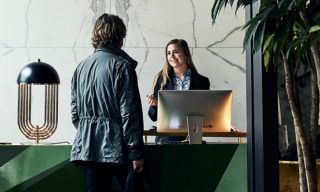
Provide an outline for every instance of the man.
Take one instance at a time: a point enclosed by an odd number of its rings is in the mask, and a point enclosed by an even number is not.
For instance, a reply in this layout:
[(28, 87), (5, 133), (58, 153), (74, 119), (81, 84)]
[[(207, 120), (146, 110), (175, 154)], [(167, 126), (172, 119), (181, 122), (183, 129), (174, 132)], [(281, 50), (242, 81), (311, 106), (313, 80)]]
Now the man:
[(112, 177), (115, 176), (122, 187), (124, 189), (128, 168), (128, 161), (136, 172), (142, 172), (144, 163), (142, 156), (143, 150), (143, 123), (142, 110), (135, 69), (138, 63), (134, 60), (121, 49), (126, 33), (126, 28), (121, 18), (117, 16), (105, 13), (98, 18), (94, 26), (91, 40), (95, 51), (80, 63), (77, 67), (72, 78), (71, 91), (71, 105), (72, 121), (77, 130), (71, 153), (71, 162), (84, 166), (88, 191), (111, 191)]

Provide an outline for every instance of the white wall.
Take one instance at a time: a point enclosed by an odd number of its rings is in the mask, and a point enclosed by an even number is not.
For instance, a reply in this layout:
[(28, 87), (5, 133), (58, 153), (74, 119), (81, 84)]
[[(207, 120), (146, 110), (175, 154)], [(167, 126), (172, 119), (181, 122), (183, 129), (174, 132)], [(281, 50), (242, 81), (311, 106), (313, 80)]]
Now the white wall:
[[(192, 52), (194, 62), (200, 73), (208, 77), (211, 82), (211, 89), (233, 89), (234, 93), (233, 102), (233, 124), (246, 132), (246, 109), (245, 56), (242, 52), (242, 43), (244, 32), (239, 29), (244, 23), (244, 11), (238, 11), (236, 16), (233, 10), (229, 7), (221, 12), (215, 25), (211, 25), (211, 8), (214, 1), (210, 0), (133, 0), (15, 0), (0, 0), (0, 21), (1, 25), (0, 36), (0, 94), (0, 142), (11, 142), (16, 143), (28, 141), (20, 131), (17, 125), (17, 76), (22, 67), (31, 62), (36, 62), (38, 58), (54, 67), (59, 74), (61, 82), (59, 89), (59, 122), (57, 130), (53, 136), (46, 141), (50, 142), (73, 141), (75, 132), (70, 119), (70, 82), (73, 71), (79, 62), (93, 51), (90, 42), (92, 24), (97, 17), (105, 12), (116, 14), (123, 18), (127, 26), (128, 31), (124, 49), (139, 62), (137, 71), (144, 112), (145, 129), (149, 129), (152, 124), (147, 115), (148, 107), (145, 102), (145, 95), (152, 93), (152, 84), (154, 76), (162, 67), (165, 58), (164, 49), (167, 42), (174, 38), (183, 38), (188, 42)], [(42, 115), (33, 115), (32, 121), (42, 121)], [(37, 99), (33, 99), (33, 106), (39, 104)]]

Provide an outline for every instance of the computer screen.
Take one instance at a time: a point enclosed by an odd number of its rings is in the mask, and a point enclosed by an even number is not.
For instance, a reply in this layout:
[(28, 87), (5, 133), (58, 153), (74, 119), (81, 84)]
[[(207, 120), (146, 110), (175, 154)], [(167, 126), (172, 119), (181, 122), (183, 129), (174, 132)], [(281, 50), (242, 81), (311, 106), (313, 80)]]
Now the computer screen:
[(159, 90), (158, 101), (157, 132), (188, 132), (187, 123), (187, 116), (203, 116), (203, 127), (202, 132), (230, 132), (231, 128), (231, 120), (232, 98), (232, 90), (186, 90), (182, 91), (172, 90)]

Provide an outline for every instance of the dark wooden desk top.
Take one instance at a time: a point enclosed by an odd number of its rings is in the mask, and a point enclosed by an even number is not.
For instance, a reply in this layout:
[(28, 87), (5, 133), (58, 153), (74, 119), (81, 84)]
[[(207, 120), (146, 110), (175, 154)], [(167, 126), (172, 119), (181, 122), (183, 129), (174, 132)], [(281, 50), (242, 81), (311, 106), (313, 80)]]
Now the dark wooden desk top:
[[(247, 135), (247, 133), (245, 132), (239, 132), (234, 131), (230, 132), (203, 132), (203, 137), (246, 137)], [(150, 129), (152, 130), (144, 130), (144, 136), (187, 136), (187, 133), (185, 132), (158, 132), (154, 129)]]

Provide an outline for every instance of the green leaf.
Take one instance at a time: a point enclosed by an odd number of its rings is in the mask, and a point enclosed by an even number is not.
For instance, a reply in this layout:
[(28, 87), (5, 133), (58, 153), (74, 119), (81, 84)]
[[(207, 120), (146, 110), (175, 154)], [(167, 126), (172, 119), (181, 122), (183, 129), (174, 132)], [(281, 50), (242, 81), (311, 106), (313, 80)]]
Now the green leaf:
[(270, 62), (270, 57), (271, 59), (270, 55), (271, 55), (269, 50), (267, 50), (263, 55), (263, 59), (265, 68), (268, 70)]
[(271, 6), (264, 9), (259, 12), (261, 13), (258, 14), (252, 19), (248, 22), (247, 22), (243, 28), (247, 28), (244, 39), (243, 44), (244, 51), (246, 49), (252, 38), (253, 38), (254, 42), (253, 48), (253, 52), (254, 52), (260, 48), (263, 41), (263, 39), (265, 28), (266, 22), (269, 14), (276, 10), (277, 8), (277, 6), (275, 5), (271, 5)]
[(237, 2), (236, 11), (236, 13), (238, 9), (243, 6), (244, 7), (250, 4), (252, 4), (256, 2), (258, 0), (238, 0)]
[(306, 51), (302, 49), (305, 43), (306, 39), (303, 37), (299, 37), (297, 38), (296, 38), (291, 41), (292, 43), (292, 49), (291, 47), (292, 52), (302, 52)]
[(243, 29), (244, 29), (251, 25), (256, 24), (259, 22), (260, 18), (256, 17), (253, 18), (246, 23), (242, 28)]
[(265, 39), (263, 46), (263, 52), (265, 52), (268, 47), (272, 47), (273, 43), (273, 37), (276, 35), (273, 33), (271, 34), (269, 34)]
[(262, 20), (266, 20), (270, 15), (271, 13), (277, 11), (278, 9), (277, 5), (273, 4), (274, 5), (271, 5), (265, 8), (260, 11), (259, 12), (256, 16), (257, 17), (258, 17)]
[(260, 1), (261, 5), (260, 6), (260, 10), (264, 9), (274, 3), (271, 1)]
[(300, 19), (296, 19), (294, 22), (293, 27), (292, 25), (292, 30), (295, 36), (296, 35), (301, 36), (301, 35), (306, 34), (306, 27), (303, 23), (302, 24)]
[(290, 57), (288, 56), (290, 56), (293, 51), (294, 53), (293, 48), (292, 43), (291, 43), (286, 53), (285, 52), (285, 57), (288, 58)]
[(295, 3), (295, 1), (293, 0), (289, 0), (290, 2), (291, 3), (287, 5), (287, 9), (290, 10), (292, 10)]
[(314, 25), (316, 26), (312, 26), (309, 31), (309, 33), (316, 32), (314, 31), (319, 31), (320, 29), (320, 25)]
[(282, 49), (283, 51), (284, 44), (287, 43), (288, 37), (288, 33), (280, 33), (280, 34), (275, 36), (275, 40), (273, 46), (273, 53), (274, 51), (273, 58), (273, 62), (276, 63), (277, 63), (277, 62), (280, 58), (280, 54)]
[(295, 17), (294, 24), (294, 31), (298, 31), (302, 33), (306, 33), (307, 31), (307, 27), (305, 23), (301, 18), (302, 17)]
[(212, 24), (214, 24), (216, 20), (217, 15), (218, 15), (222, 8), (224, 4), (228, 2), (228, 0), (215, 0), (214, 4), (211, 10)]
[(245, 35), (243, 42), (243, 45), (244, 51), (247, 47), (249, 43), (250, 44), (252, 37), (256, 30), (257, 29), (259, 20), (257, 18), (251, 25), (250, 24), (246, 30)]
[(245, 0), (238, 0), (237, 2), (236, 11), (237, 13), (237, 11), (240, 7), (245, 5)]
[(290, 11), (291, 10), (293, 5), (294, 5), (295, 1), (293, 0), (282, 0), (278, 3), (278, 7), (282, 10), (286, 11)]
[(263, 41), (264, 31), (265, 33), (266, 20), (264, 20), (259, 23), (255, 33), (253, 34), (254, 36), (253, 48), (253, 52), (255, 52), (260, 49)]

